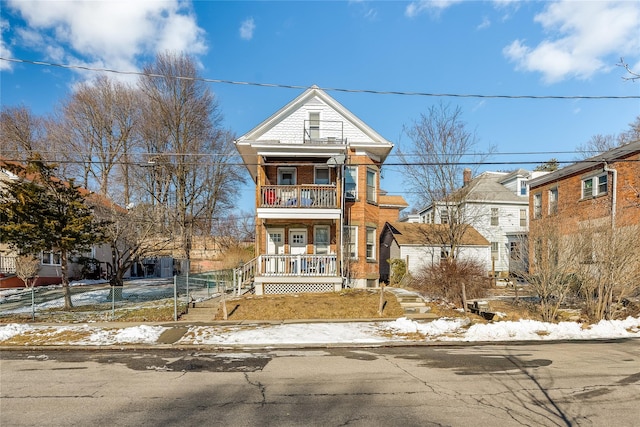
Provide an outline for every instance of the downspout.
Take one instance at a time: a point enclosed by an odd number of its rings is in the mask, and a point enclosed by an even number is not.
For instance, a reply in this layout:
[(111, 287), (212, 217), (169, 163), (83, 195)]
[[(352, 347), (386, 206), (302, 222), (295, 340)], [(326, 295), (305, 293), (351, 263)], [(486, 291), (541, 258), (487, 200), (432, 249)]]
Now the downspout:
[(609, 167), (607, 163), (608, 162), (604, 162), (604, 166), (603, 170), (606, 172), (611, 172), (613, 177), (612, 186), (612, 193), (611, 222), (611, 226), (614, 230), (616, 226), (616, 215), (617, 197), (616, 193), (617, 187), (617, 170)]

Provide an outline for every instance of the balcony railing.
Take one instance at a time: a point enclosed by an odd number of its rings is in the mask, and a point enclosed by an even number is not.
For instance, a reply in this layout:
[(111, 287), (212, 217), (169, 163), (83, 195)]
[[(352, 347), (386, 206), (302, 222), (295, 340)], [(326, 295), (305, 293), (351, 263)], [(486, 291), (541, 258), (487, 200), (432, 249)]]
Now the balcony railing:
[(255, 272), (255, 276), (337, 276), (337, 259), (336, 255), (272, 255), (262, 254), (257, 259), (257, 268)]
[(272, 207), (283, 208), (337, 208), (337, 191), (336, 186), (328, 185), (269, 185), (261, 187), (260, 203), (258, 207), (268, 208)]

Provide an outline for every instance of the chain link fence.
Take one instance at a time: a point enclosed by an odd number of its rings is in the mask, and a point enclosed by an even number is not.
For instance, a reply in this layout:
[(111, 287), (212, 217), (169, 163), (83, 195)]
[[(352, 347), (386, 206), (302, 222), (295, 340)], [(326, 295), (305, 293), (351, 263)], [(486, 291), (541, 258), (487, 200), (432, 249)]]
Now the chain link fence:
[(126, 281), (122, 287), (112, 286), (108, 283), (84, 283), (72, 284), (68, 289), (72, 307), (65, 309), (65, 290), (59, 285), (4, 289), (0, 290), (0, 323), (32, 321), (49, 322), (126, 321), (165, 321), (178, 320), (181, 314), (186, 312), (190, 303), (202, 301), (219, 296), (222, 292), (240, 294), (242, 291), (239, 285), (239, 271), (231, 269), (205, 273), (178, 275), (168, 279), (139, 279)]

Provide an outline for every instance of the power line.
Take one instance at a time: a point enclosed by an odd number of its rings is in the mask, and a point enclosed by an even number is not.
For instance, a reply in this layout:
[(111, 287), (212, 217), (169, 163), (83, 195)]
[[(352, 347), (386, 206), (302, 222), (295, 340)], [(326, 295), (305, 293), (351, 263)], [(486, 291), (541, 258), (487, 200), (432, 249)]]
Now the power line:
[[(441, 93), (402, 91), (386, 91), (363, 89), (354, 89), (327, 87), (321, 87), (320, 89), (328, 92), (361, 93), (379, 95), (388, 95), (411, 96), (464, 98), (501, 99), (534, 99), (539, 100), (543, 99), (576, 100), (580, 99), (587, 100), (640, 99), (640, 95), (521, 95), (500, 95)], [(262, 87), (307, 90), (308, 86), (271, 83), (262, 83), (209, 78), (181, 76), (172, 76), (168, 75), (135, 71), (126, 71), (77, 65), (55, 63), (15, 58), (8, 58), (0, 57), (0, 60), (11, 62), (76, 70), (140, 76), (158, 78), (171, 78), (179, 80), (199, 81), (209, 83), (238, 85)]]

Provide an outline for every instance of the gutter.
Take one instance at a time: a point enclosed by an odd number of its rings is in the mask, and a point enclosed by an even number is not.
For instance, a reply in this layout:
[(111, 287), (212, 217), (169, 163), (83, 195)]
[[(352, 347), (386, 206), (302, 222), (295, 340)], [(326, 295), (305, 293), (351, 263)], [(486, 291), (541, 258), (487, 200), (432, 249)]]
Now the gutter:
[(613, 177), (612, 186), (612, 196), (611, 219), (611, 226), (613, 230), (616, 225), (616, 215), (617, 197), (616, 193), (617, 187), (617, 170), (609, 167), (605, 160), (603, 170), (606, 172), (611, 172)]

